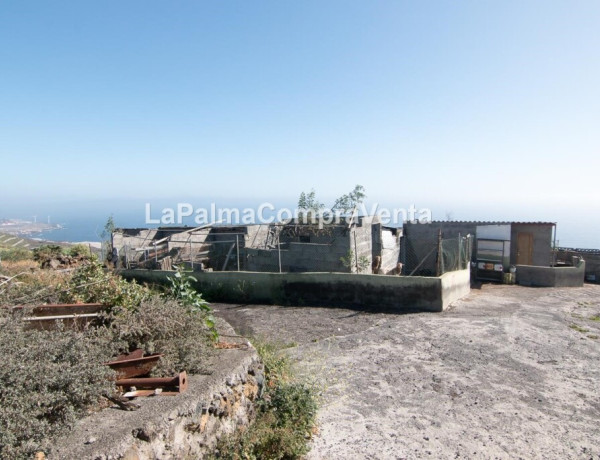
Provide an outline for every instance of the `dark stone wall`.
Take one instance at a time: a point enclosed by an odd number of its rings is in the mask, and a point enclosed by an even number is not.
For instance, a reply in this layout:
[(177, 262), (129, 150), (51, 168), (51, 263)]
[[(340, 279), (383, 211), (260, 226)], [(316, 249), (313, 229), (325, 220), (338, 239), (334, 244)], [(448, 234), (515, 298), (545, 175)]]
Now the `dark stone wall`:
[(524, 286), (541, 287), (580, 287), (584, 285), (585, 267), (585, 262), (581, 261), (576, 267), (548, 267), (521, 265), (517, 265), (516, 278), (517, 283)]
[[(358, 308), (367, 311), (389, 311), (398, 312), (421, 311), (441, 311), (451, 302), (467, 294), (469, 290), (470, 282), (468, 270), (449, 273), (440, 277), (405, 277), (380, 275), (332, 273), (268, 273), (246, 272), (213, 272), (193, 273), (197, 279), (196, 288), (210, 301), (242, 303), (343, 307)], [(127, 278), (134, 278), (141, 282), (158, 283), (166, 283), (166, 276), (171, 276), (173, 272), (149, 270), (127, 270), (120, 273)]]

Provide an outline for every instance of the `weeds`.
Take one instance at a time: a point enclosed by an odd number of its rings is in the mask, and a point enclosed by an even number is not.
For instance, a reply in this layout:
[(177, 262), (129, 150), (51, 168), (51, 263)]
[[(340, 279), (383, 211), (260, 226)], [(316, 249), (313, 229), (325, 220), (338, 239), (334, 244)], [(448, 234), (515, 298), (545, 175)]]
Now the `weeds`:
[(212, 309), (199, 292), (193, 287), (192, 282), (197, 282), (197, 279), (183, 271), (180, 267), (173, 277), (166, 277), (170, 283), (170, 288), (166, 295), (176, 300), (189, 309), (191, 313), (200, 315), (211, 334), (214, 341), (218, 341), (218, 333), (215, 326), (215, 322)]
[(289, 359), (273, 344), (261, 341), (252, 341), (265, 366), (265, 388), (262, 398), (257, 405), (257, 416), (253, 423), (245, 430), (221, 440), (214, 458), (234, 460), (241, 459), (299, 459), (309, 451), (307, 443), (311, 436), (316, 423), (317, 405), (313, 389), (303, 383), (296, 381), (293, 376)]
[(29, 250), (24, 248), (20, 248), (0, 248), (0, 261), (9, 262), (16, 262), (20, 261), (29, 260), (32, 258), (32, 252)]
[(365, 256), (361, 256), (357, 258), (353, 250), (349, 249), (345, 256), (339, 258), (341, 262), (351, 273), (355, 268), (358, 273), (362, 273), (368, 270), (371, 264), (369, 259)]
[(69, 303), (81, 302), (86, 303), (101, 303), (111, 306), (118, 306), (132, 310), (138, 308), (143, 301), (149, 298), (152, 294), (151, 290), (132, 281), (127, 281), (119, 276), (105, 270), (101, 263), (93, 255), (86, 264), (78, 268), (68, 282), (57, 287), (60, 292), (59, 301)]
[(589, 329), (584, 328), (576, 324), (573, 323), (569, 325), (570, 328), (577, 331), (581, 333), (585, 333), (589, 332)]

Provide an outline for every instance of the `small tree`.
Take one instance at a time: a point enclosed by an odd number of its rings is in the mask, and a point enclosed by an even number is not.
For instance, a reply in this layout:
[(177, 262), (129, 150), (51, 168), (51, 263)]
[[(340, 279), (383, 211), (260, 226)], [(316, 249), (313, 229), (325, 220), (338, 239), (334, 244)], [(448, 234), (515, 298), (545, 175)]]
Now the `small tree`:
[(298, 202), (299, 215), (307, 217), (313, 217), (323, 210), (324, 204), (317, 200), (315, 190), (311, 189), (310, 193), (301, 192)]
[(340, 260), (344, 266), (351, 271), (352, 273), (355, 269), (357, 273), (362, 273), (368, 270), (371, 264), (369, 258), (365, 256), (361, 256), (357, 258), (355, 252), (351, 249), (349, 249), (345, 256), (341, 257)]
[[(362, 185), (356, 185), (352, 191), (336, 199), (330, 210), (334, 212), (337, 211), (343, 214), (346, 214), (352, 211), (360, 205), (364, 200), (366, 198), (365, 189)], [(309, 193), (301, 192), (298, 202), (299, 215), (310, 217), (315, 216), (324, 211), (325, 205), (317, 200), (315, 190), (311, 189)]]
[(112, 235), (116, 227), (115, 226), (113, 215), (111, 214), (108, 218), (106, 222), (102, 232), (100, 236), (102, 239), (102, 245), (103, 251), (105, 255), (105, 260), (112, 260), (112, 253), (113, 249), (112, 242)]
[(218, 336), (215, 320), (213, 316), (213, 311), (209, 304), (203, 299), (201, 294), (194, 288), (193, 283), (197, 283), (197, 279), (187, 273), (180, 267), (173, 277), (169, 276), (167, 278), (170, 284), (167, 296), (174, 299), (187, 308), (193, 314), (199, 314), (203, 316), (204, 322), (209, 330), (213, 340), (217, 342)]
[(332, 207), (332, 211), (340, 211), (343, 213), (347, 213), (352, 211), (362, 203), (366, 197), (365, 188), (361, 185), (356, 185), (354, 189), (350, 193), (343, 195), (337, 199)]

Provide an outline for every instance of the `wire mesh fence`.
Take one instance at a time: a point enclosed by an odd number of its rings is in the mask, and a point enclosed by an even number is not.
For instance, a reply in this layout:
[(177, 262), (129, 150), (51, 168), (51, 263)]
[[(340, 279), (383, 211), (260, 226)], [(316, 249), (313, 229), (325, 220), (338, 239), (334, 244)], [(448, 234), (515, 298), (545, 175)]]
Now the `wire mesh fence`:
[(403, 273), (407, 276), (439, 276), (447, 272), (459, 270), (468, 268), (471, 260), (472, 248), (472, 237), (460, 237), (455, 238), (434, 240), (430, 238), (406, 238), (402, 253), (403, 267)]

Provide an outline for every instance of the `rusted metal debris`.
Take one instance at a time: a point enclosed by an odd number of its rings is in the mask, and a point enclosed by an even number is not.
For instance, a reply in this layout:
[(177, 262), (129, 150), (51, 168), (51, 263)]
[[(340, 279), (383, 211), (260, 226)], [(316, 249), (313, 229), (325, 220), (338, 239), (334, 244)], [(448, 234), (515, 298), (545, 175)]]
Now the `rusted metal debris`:
[(131, 410), (125, 407), (117, 401), (123, 402), (123, 399), (127, 401), (132, 398), (154, 396), (160, 395), (169, 396), (180, 394), (187, 390), (187, 375), (185, 371), (173, 377), (142, 377), (148, 375), (163, 354), (155, 354), (143, 356), (143, 349), (137, 349), (129, 353), (120, 355), (111, 361), (104, 364), (112, 368), (116, 372), (117, 376), (116, 385), (121, 388), (122, 394), (117, 398), (110, 399), (124, 409)]
[(186, 392), (188, 384), (187, 375), (185, 371), (184, 371), (173, 377), (164, 377), (160, 378), (152, 377), (144, 377), (120, 379), (116, 381), (116, 385), (126, 388), (135, 387), (136, 391), (139, 389), (149, 389), (154, 390), (159, 388), (163, 390), (160, 394), (167, 395), (170, 393), (176, 394)]
[(181, 393), (178, 391), (163, 391), (160, 387), (155, 389), (139, 390), (133, 390), (123, 394), (123, 397), (128, 398), (145, 397), (162, 395), (160, 396), (175, 396)]
[(134, 390), (127, 392), (122, 395), (125, 398), (130, 398), (143, 397), (154, 396), (158, 394), (162, 394), (162, 392), (157, 393), (156, 390), (146, 389), (148, 390)]
[(66, 324), (77, 324), (86, 325), (92, 323), (98, 319), (101, 312), (105, 310), (107, 306), (101, 303), (88, 303), (86, 304), (57, 304), (39, 305), (31, 307), (27, 306), (16, 306), (11, 308), (12, 314), (25, 310), (30, 316), (23, 317), (23, 321), (27, 322), (29, 327), (33, 329), (46, 330), (56, 329), (56, 321), (60, 321)]
[(141, 406), (131, 401), (127, 398), (122, 395), (116, 393), (111, 395), (109, 394), (103, 394), (104, 397), (118, 406), (121, 410), (132, 411), (139, 409)]
[(137, 349), (130, 353), (118, 356), (115, 360), (104, 363), (114, 370), (115, 370), (117, 379), (124, 379), (143, 376), (149, 374), (156, 365), (162, 354), (152, 354), (147, 356), (143, 356), (143, 349)]
[(122, 361), (132, 359), (138, 358), (142, 358), (144, 354), (144, 350), (139, 348), (129, 353), (122, 354), (117, 356), (113, 361), (114, 362)]

